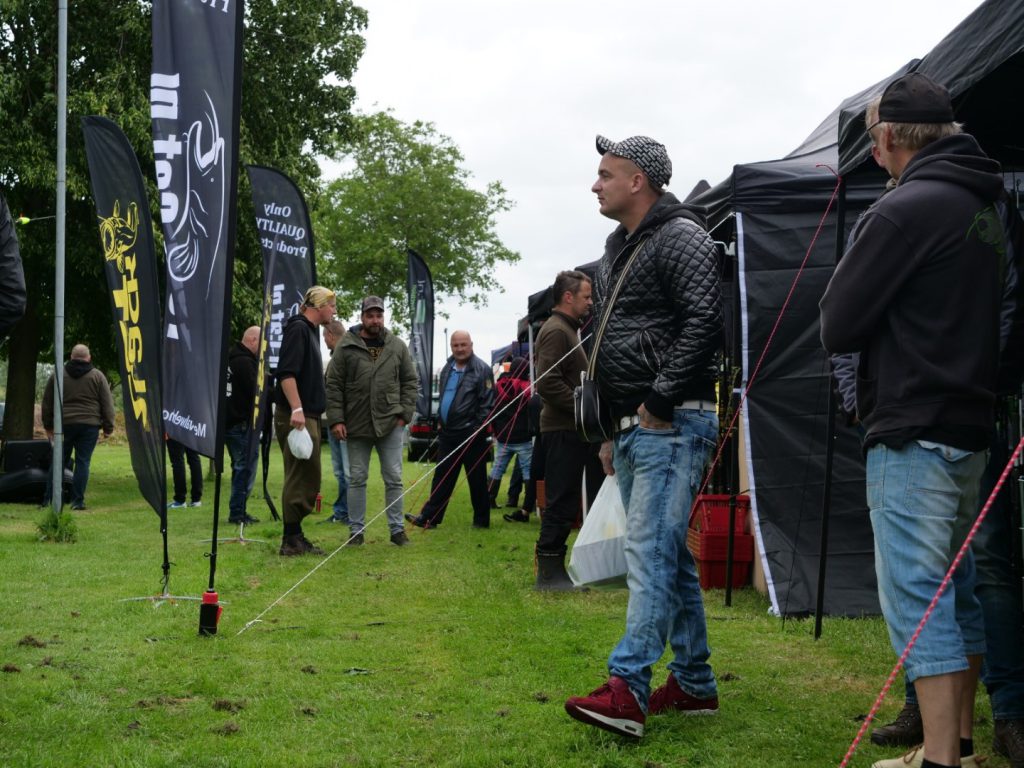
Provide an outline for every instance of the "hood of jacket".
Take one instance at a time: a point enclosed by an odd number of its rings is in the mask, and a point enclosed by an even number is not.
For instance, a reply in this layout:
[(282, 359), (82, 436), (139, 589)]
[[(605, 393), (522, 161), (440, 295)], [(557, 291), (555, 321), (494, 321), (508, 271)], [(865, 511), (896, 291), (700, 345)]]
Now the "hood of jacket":
[[(357, 324), (350, 327), (338, 343), (343, 346), (355, 346), (366, 349), (367, 347), (366, 340), (361, 336), (362, 324)], [(380, 339), (386, 346), (392, 334), (385, 328), (381, 328)]]
[(637, 227), (632, 233), (628, 233), (623, 225), (619, 225), (609, 236), (606, 244), (616, 251), (633, 242), (650, 231), (657, 228), (667, 221), (678, 218), (685, 218), (691, 220), (703, 229), (706, 229), (706, 216), (704, 208), (682, 203), (670, 192), (664, 192), (648, 211)]
[(235, 342), (229, 351), (229, 363), (237, 361), (240, 359), (251, 361), (258, 360), (257, 356), (240, 342)]
[(83, 376), (93, 369), (92, 363), (88, 361), (76, 359), (71, 359), (65, 366), (66, 373), (71, 377), (77, 379)]
[(1001, 197), (1004, 189), (999, 163), (985, 155), (973, 136), (966, 134), (959, 134), (938, 140), (920, 150), (907, 165), (900, 177), (898, 187), (920, 180), (948, 182), (966, 188), (985, 200), (994, 201)]

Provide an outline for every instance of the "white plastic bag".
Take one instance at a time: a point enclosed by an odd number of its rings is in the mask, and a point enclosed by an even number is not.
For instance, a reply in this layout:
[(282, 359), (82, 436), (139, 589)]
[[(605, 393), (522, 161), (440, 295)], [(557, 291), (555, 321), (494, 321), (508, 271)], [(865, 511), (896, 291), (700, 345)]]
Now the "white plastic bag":
[(287, 442), (290, 450), (294, 457), (301, 460), (309, 459), (312, 455), (313, 447), (312, 439), (309, 434), (308, 429), (293, 429), (288, 433)]
[(593, 503), (573, 546), (567, 571), (575, 585), (624, 586), (627, 571), (624, 550), (626, 527), (626, 517), (616, 477), (612, 475), (606, 477)]

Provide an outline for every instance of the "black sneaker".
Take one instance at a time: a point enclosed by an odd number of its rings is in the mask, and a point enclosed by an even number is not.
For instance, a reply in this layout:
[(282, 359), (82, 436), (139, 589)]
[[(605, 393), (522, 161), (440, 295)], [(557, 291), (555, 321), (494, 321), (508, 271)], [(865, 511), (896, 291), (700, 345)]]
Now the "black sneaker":
[(348, 546), (360, 546), (364, 545), (364, 535), (362, 532), (353, 534), (347, 542)]
[(435, 528), (436, 525), (425, 520), (421, 517), (406, 513), (404, 516), (408, 522), (417, 527), (425, 529)]
[(1016, 719), (994, 720), (993, 750), (1010, 761), (1011, 768), (1024, 768), (1024, 719)]
[(247, 514), (240, 517), (229, 517), (228, 522), (231, 524), (244, 524), (248, 525), (258, 523), (260, 520)]
[(510, 514), (502, 514), (505, 521), (509, 522), (528, 523), (529, 521), (529, 513), (524, 510), (520, 509)]
[(871, 742), (880, 746), (902, 746), (909, 747), (923, 743), (923, 723), (918, 705), (906, 704), (893, 722), (874, 729), (871, 735)]
[(320, 523), (335, 524), (343, 524), (347, 526), (349, 524), (349, 520), (347, 516), (338, 517), (333, 514), (327, 518), (323, 520), (319, 521)]
[(411, 543), (405, 531), (401, 530), (391, 534), (390, 541), (397, 546), (405, 546)]

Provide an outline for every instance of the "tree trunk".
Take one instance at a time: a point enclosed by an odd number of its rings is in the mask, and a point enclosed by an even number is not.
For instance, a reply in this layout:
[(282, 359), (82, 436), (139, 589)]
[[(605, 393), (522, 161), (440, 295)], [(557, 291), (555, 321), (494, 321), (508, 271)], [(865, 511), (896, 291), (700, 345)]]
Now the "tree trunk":
[(39, 322), (34, 308), (30, 301), (23, 317), (13, 329), (8, 342), (8, 375), (3, 429), (5, 439), (31, 439), (33, 435), (36, 382), (36, 368), (40, 344)]

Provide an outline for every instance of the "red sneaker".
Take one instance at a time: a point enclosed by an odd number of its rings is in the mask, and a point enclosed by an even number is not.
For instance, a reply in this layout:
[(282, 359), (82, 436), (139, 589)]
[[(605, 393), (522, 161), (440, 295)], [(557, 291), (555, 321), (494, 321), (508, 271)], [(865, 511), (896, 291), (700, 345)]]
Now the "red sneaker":
[(676, 710), (693, 715), (707, 715), (716, 714), (719, 708), (718, 698), (699, 699), (694, 697), (682, 690), (673, 674), (669, 672), (667, 682), (655, 690), (650, 696), (648, 708), (649, 714), (657, 714), (670, 710)]
[(643, 736), (646, 717), (625, 680), (613, 675), (600, 687), (593, 691), (587, 696), (569, 698), (565, 704), (565, 709), (570, 716), (584, 723), (598, 727), (617, 734), (638, 739)]

